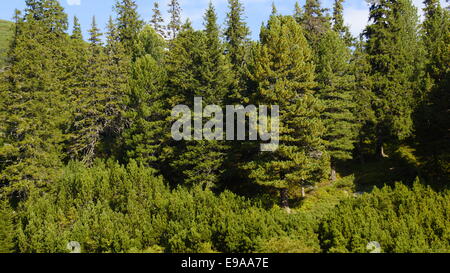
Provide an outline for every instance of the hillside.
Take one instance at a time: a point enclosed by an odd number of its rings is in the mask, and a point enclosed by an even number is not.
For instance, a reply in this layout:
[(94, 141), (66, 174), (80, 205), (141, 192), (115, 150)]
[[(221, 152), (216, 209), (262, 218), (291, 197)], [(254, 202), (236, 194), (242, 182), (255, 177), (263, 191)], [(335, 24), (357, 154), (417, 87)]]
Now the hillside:
[(9, 40), (11, 36), (11, 27), (13, 23), (9, 21), (4, 20), (0, 20), (0, 67), (2, 67), (4, 63), (8, 46)]

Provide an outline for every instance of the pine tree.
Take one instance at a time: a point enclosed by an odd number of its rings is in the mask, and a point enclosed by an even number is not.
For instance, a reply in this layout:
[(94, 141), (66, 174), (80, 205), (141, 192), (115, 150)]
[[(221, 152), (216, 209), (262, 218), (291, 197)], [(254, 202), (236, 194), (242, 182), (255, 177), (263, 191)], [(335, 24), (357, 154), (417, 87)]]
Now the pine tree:
[(162, 17), (158, 2), (154, 2), (153, 13), (151, 21), (150, 20), (151, 25), (156, 32), (164, 38), (168, 38), (166, 36), (166, 30), (164, 24), (164, 20)]
[(321, 138), (324, 132), (324, 128), (320, 119), (320, 104), (313, 94), (313, 89), (316, 85), (313, 60), (313, 54), (306, 40), (302, 29), (291, 16), (272, 16), (267, 25), (261, 29), (261, 44), (256, 46), (253, 59), (249, 68), (251, 79), (256, 87), (255, 96), (252, 101), (258, 105), (278, 105), (280, 109), (280, 146), (275, 152), (261, 152), (257, 154), (253, 161), (244, 167), (250, 171), (250, 178), (259, 184), (280, 190), (281, 207), (288, 207), (288, 192), (290, 188), (316, 182), (322, 179), (328, 165), (323, 143)]
[(179, 3), (178, 0), (170, 0), (169, 4), (168, 5), (169, 9), (168, 11), (170, 15), (170, 21), (167, 27), (167, 31), (168, 39), (172, 40), (175, 39), (178, 33), (181, 29), (181, 13), (182, 11)]
[(147, 31), (151, 32), (146, 39), (148, 45), (145, 51), (148, 53), (137, 59), (133, 65), (130, 83), (130, 91), (127, 102), (128, 107), (127, 116), (131, 121), (130, 128), (125, 131), (125, 139), (127, 146), (127, 158), (135, 160), (142, 163), (146, 166), (151, 166), (157, 169), (161, 170), (163, 161), (163, 153), (164, 145), (167, 143), (166, 136), (170, 130), (168, 122), (169, 110), (166, 86), (165, 85), (167, 80), (166, 72), (162, 63), (162, 57), (151, 53), (164, 51), (164, 39), (156, 33), (151, 27)]
[(338, 33), (339, 33), (340, 37), (344, 39), (347, 45), (347, 46), (351, 46), (354, 40), (350, 32), (349, 27), (345, 25), (343, 11), (343, 2), (346, 0), (335, 0), (334, 4), (333, 15), (333, 30)]
[(412, 114), (416, 104), (416, 100), (418, 81), (420, 58), (423, 54), (418, 39), (418, 19), (417, 12), (409, 0), (390, 1), (386, 0), (381, 0), (372, 3), (370, 9), (370, 18), (373, 23), (368, 26), (365, 32), (367, 40), (367, 51), (369, 55), (373, 85), (373, 92), (375, 96), (375, 105), (377, 121), (377, 150), (381, 156), (385, 157), (383, 144), (391, 135), (395, 139), (404, 139), (412, 135), (413, 127)]
[(16, 32), (10, 53), (10, 68), (7, 72), (8, 87), (5, 96), (5, 104), (9, 106), (4, 110), (5, 144), (0, 149), (0, 153), (8, 163), (2, 173), (2, 180), (13, 186), (12, 190), (17, 190), (16, 193), (26, 193), (28, 189), (34, 186), (45, 186), (54, 179), (58, 172), (58, 168), (61, 164), (63, 143), (67, 138), (64, 132), (68, 123), (70, 103), (66, 88), (66, 61), (68, 37), (65, 33), (67, 26), (67, 17), (62, 8), (57, 1), (51, 0), (28, 1), (25, 16)]
[[(217, 24), (217, 16), (211, 3), (205, 15), (205, 32), (193, 31), (190, 26), (185, 26), (185, 30), (174, 40), (172, 49), (168, 57), (168, 66), (169, 86), (174, 94), (178, 99), (178, 104), (192, 105), (195, 97), (202, 97), (204, 105), (214, 105), (223, 106), (225, 97), (229, 91), (232, 79), (229, 64), (223, 53), (223, 47), (219, 38), (219, 28)], [(220, 180), (225, 155), (226, 147), (220, 140), (207, 140), (203, 139), (188, 142), (178, 143), (178, 159), (173, 162), (172, 166), (178, 170), (183, 170), (183, 179), (187, 185), (200, 184), (207, 188), (215, 187)]]
[(137, 37), (143, 26), (143, 21), (141, 20), (137, 11), (137, 6), (135, 0), (117, 0), (115, 7), (115, 11), (117, 12), (117, 33), (119, 41), (121, 42), (125, 50), (125, 53), (135, 59), (136, 49), (136, 45)]
[(338, 160), (344, 160), (351, 159), (357, 132), (359, 128), (355, 121), (354, 111), (356, 106), (354, 100), (355, 85), (354, 84), (355, 79), (352, 73), (350, 63), (351, 53), (344, 40), (340, 38), (338, 33), (330, 29), (322, 38), (319, 43), (317, 53), (318, 59), (316, 71), (317, 75), (318, 87), (317, 92), (325, 107), (322, 117), (326, 130), (324, 137), (328, 151), (331, 157), (332, 171), (332, 181), (336, 180), (336, 176), (335, 165)]

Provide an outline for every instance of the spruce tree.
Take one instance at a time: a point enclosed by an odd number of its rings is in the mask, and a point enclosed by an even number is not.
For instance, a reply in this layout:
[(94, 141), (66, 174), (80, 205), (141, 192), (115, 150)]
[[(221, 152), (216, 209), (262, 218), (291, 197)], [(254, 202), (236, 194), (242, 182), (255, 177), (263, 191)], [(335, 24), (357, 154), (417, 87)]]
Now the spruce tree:
[(303, 17), (302, 24), (304, 28), (306, 37), (313, 49), (314, 49), (318, 42), (322, 34), (323, 34), (329, 29), (330, 23), (330, 18), (326, 15), (327, 9), (322, 8), (321, 5), (320, 0), (306, 0), (304, 8), (304, 13)]
[(336, 180), (336, 176), (335, 165), (337, 161), (342, 160), (352, 159), (352, 153), (355, 147), (356, 136), (359, 129), (355, 119), (354, 111), (356, 106), (354, 101), (355, 85), (355, 77), (353, 76), (350, 63), (351, 53), (344, 40), (340, 37), (338, 33), (330, 29), (327, 33), (323, 35), (319, 43), (317, 52), (318, 60), (316, 69), (318, 85), (317, 92), (325, 108), (322, 117), (326, 130), (324, 137), (328, 151), (331, 157), (332, 171), (331, 177), (332, 181)]
[[(159, 52), (163, 51), (165, 44), (163, 38), (155, 32), (154, 28), (149, 28), (145, 30), (150, 32), (145, 40), (148, 45), (143, 56), (138, 58), (132, 66), (132, 70), (130, 84), (130, 90), (127, 101), (127, 116), (131, 121), (130, 128), (125, 131), (125, 139), (127, 147), (127, 159), (133, 159), (147, 166), (151, 166), (160, 170), (163, 162), (163, 152), (164, 146), (167, 142), (167, 134), (170, 130), (168, 121), (169, 111), (167, 92), (165, 84), (167, 80), (166, 72)], [(154, 52), (158, 52), (155, 57)]]
[[(114, 155), (119, 158), (124, 158), (123, 140), (121, 137), (124, 130), (129, 122), (126, 118), (126, 103), (125, 102), (126, 96), (129, 91), (129, 78), (132, 59), (120, 37), (120, 33), (117, 26), (111, 17), (110, 18), (107, 27), (107, 31), (105, 51), (107, 56), (107, 64), (105, 68), (106, 77), (109, 91), (109, 98), (107, 101), (105, 113), (109, 118), (109, 122), (105, 125), (105, 129), (103, 133), (102, 152), (107, 155)], [(136, 46), (136, 41), (133, 41), (133, 46), (137, 53), (140, 46)], [(136, 53), (134, 57), (139, 56)]]
[(253, 161), (244, 167), (250, 171), (250, 178), (257, 183), (280, 191), (281, 207), (288, 207), (288, 194), (290, 188), (314, 183), (321, 180), (327, 170), (327, 157), (322, 139), (325, 130), (320, 118), (321, 107), (319, 101), (314, 97), (313, 89), (316, 85), (312, 52), (302, 30), (293, 17), (287, 16), (272, 16), (267, 25), (262, 27), (260, 36), (262, 42), (254, 48), (253, 59), (249, 67), (250, 77), (256, 88), (252, 102), (258, 105), (278, 105), (280, 109), (280, 146), (275, 152), (258, 152)]
[(226, 28), (224, 33), (226, 44), (226, 51), (235, 72), (235, 85), (231, 88), (235, 91), (231, 100), (237, 101), (239, 102), (245, 99), (246, 95), (244, 94), (245, 84), (245, 67), (247, 60), (247, 54), (249, 46), (249, 39), (250, 31), (244, 20), (244, 9), (240, 0), (228, 0), (229, 10), (227, 14), (226, 23)]
[(343, 2), (346, 0), (335, 0), (334, 4), (333, 13), (333, 30), (338, 33), (339, 33), (340, 37), (344, 39), (347, 45), (347, 46), (351, 46), (354, 40), (347, 25), (345, 25), (343, 11)]
[(154, 2), (153, 12), (151, 22), (150, 20), (151, 25), (156, 32), (164, 38), (166, 38), (165, 26), (164, 25), (164, 20), (162, 17), (158, 2)]
[(137, 11), (137, 6), (135, 0), (117, 0), (115, 7), (115, 11), (117, 12), (117, 33), (119, 41), (121, 42), (125, 50), (126, 54), (134, 58), (136, 53), (136, 43), (138, 34), (141, 30), (143, 26), (143, 21), (141, 20)]
[(108, 103), (110, 92), (106, 73), (107, 61), (102, 42), (100, 30), (97, 26), (95, 18), (93, 16), (91, 27), (89, 41), (90, 42), (88, 50), (87, 66), (84, 85), (80, 93), (75, 102), (76, 108), (75, 112), (71, 145), (69, 150), (73, 158), (84, 162), (91, 163), (98, 153), (98, 149), (102, 134), (106, 125), (110, 122), (111, 117), (107, 115), (106, 107)]
[[(229, 90), (232, 80), (229, 63), (223, 54), (223, 46), (220, 41), (216, 13), (211, 3), (205, 15), (205, 32), (193, 31), (189, 24), (182, 33), (174, 40), (172, 49), (168, 56), (168, 68), (169, 86), (178, 104), (193, 105), (194, 97), (203, 97), (203, 105), (213, 105), (224, 106), (224, 100)], [(199, 184), (207, 188), (215, 187), (219, 181), (222, 173), (226, 147), (222, 140), (210, 140), (202, 139), (179, 143), (177, 150), (179, 154), (178, 159), (174, 161), (172, 165), (175, 169), (183, 171), (183, 180), (187, 185)]]
[(181, 19), (181, 13), (182, 11), (178, 0), (170, 0), (168, 4), (169, 9), (168, 11), (170, 15), (170, 19), (169, 23), (167, 27), (167, 33), (168, 39), (172, 40), (175, 39), (178, 33), (181, 29), (181, 24), (182, 26)]
[(367, 40), (367, 51), (371, 68), (373, 87), (373, 92), (375, 96), (375, 105), (377, 121), (377, 148), (379, 155), (385, 157), (383, 146), (384, 142), (390, 138), (401, 140), (411, 136), (413, 129), (412, 113), (416, 105), (419, 70), (422, 52), (418, 38), (418, 15), (410, 0), (403, 0), (395, 1), (381, 0), (372, 2), (370, 9), (370, 18), (372, 22), (367, 28), (365, 32)]
[(5, 144), (0, 149), (0, 153), (7, 163), (3, 171), (1, 180), (9, 184), (16, 193), (25, 193), (33, 186), (45, 186), (58, 175), (58, 169), (61, 164), (63, 143), (68, 139), (65, 133), (69, 118), (70, 104), (66, 86), (66, 61), (68, 38), (65, 32), (67, 27), (67, 17), (59, 3), (53, 0), (43, 0), (41, 1), (28, 1), (24, 18), (16, 31), (10, 54), (10, 68), (7, 72), (8, 87), (4, 99), (4, 105), (8, 105), (4, 112)]
[(352, 73), (355, 78), (355, 85), (354, 100), (356, 107), (353, 112), (357, 123), (360, 127), (358, 135), (358, 142), (356, 143), (357, 149), (357, 155), (361, 163), (365, 163), (365, 154), (372, 154), (373, 148), (367, 145), (367, 143), (371, 143), (374, 137), (374, 129), (376, 122), (375, 112), (373, 108), (374, 102), (374, 95), (372, 91), (372, 84), (370, 72), (371, 72), (371, 68), (366, 50), (365, 42), (361, 36), (359, 40), (355, 45), (355, 48), (352, 56), (351, 65)]
[(303, 10), (298, 2), (297, 3), (296, 1), (294, 10), (294, 14), (293, 16), (297, 23), (301, 24), (303, 21), (304, 14)]
[(422, 25), (422, 41), (426, 50), (424, 83), (425, 81), (422, 104), (416, 116), (417, 139), (419, 144), (419, 152), (426, 160), (425, 171), (431, 176), (433, 180), (444, 181), (449, 179), (448, 175), (450, 167), (450, 136), (448, 132), (450, 125), (450, 119), (448, 113), (450, 99), (448, 90), (450, 74), (448, 65), (450, 61), (450, 54), (448, 48), (450, 41), (450, 12), (442, 8), (439, 1), (433, 0), (426, 0), (424, 9), (425, 19)]

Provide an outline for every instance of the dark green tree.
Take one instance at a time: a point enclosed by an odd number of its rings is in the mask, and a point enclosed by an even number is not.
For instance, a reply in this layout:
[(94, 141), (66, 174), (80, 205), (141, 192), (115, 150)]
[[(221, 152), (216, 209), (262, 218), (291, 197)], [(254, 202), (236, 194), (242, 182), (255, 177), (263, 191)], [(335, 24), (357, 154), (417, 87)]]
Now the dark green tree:
[[(230, 71), (230, 65), (227, 59), (223, 54), (223, 47), (219, 38), (219, 28), (217, 24), (217, 18), (214, 8), (211, 3), (205, 15), (205, 32), (193, 31), (188, 25), (174, 42), (173, 47), (168, 57), (168, 65), (169, 85), (172, 91), (178, 95), (179, 101), (183, 104), (192, 106), (195, 97), (202, 97), (204, 105), (213, 105), (224, 106), (224, 100), (229, 91), (232, 81), (232, 75)], [(183, 170), (184, 182), (189, 185), (200, 184), (208, 188), (217, 186), (223, 171), (223, 162), (225, 157), (226, 147), (222, 140), (208, 140), (202, 139), (182, 143), (178, 143), (180, 156), (172, 165), (178, 170)]]
[(344, 39), (347, 45), (350, 46), (353, 44), (354, 39), (351, 34), (350, 31), (349, 26), (345, 25), (343, 12), (344, 8), (343, 7), (343, 2), (346, 0), (335, 0), (334, 4), (333, 13), (333, 30), (338, 33), (339, 33), (340, 37)]
[(288, 194), (291, 187), (314, 183), (321, 180), (327, 171), (328, 162), (322, 137), (325, 130), (320, 118), (321, 107), (319, 101), (314, 97), (313, 90), (316, 86), (313, 59), (313, 54), (304, 35), (303, 31), (292, 16), (272, 16), (267, 25), (262, 27), (260, 36), (262, 42), (254, 48), (253, 59), (249, 67), (250, 77), (256, 89), (252, 103), (259, 105), (278, 105), (280, 109), (280, 116), (279, 121), (280, 127), (279, 148), (273, 152), (258, 152), (253, 161), (244, 167), (250, 171), (250, 177), (258, 184), (280, 190), (281, 207), (288, 207)]
[(322, 117), (326, 130), (324, 137), (328, 151), (331, 157), (331, 168), (332, 172), (331, 177), (332, 181), (336, 181), (336, 175), (335, 166), (337, 161), (352, 159), (352, 153), (355, 147), (356, 138), (358, 129), (354, 113), (356, 106), (354, 98), (355, 88), (355, 78), (352, 73), (350, 62), (351, 58), (351, 53), (344, 40), (340, 37), (338, 33), (330, 29), (327, 33), (324, 34), (319, 42), (318, 49), (316, 53), (318, 59), (316, 70), (318, 84), (317, 93), (325, 108)]
[(366, 29), (365, 33), (367, 40), (367, 51), (371, 67), (372, 83), (372, 89), (375, 96), (375, 105), (377, 121), (377, 149), (380, 156), (387, 156), (384, 152), (383, 144), (391, 137), (398, 140), (404, 139), (412, 135), (413, 129), (412, 113), (417, 105), (418, 82), (422, 52), (418, 36), (418, 17), (416, 9), (409, 0), (390, 1), (386, 0), (372, 2), (370, 9), (370, 18), (372, 22)]
[(115, 7), (115, 11), (117, 12), (117, 26), (116, 24), (118, 39), (122, 44), (125, 50), (125, 53), (135, 58), (136, 52), (136, 45), (137, 37), (143, 26), (143, 22), (140, 17), (137, 11), (137, 6), (135, 0), (117, 0)]
[(49, 0), (41, 1), (27, 1), (26, 13), (15, 32), (14, 42), (11, 44), (9, 69), (6, 73), (8, 83), (4, 97), (4, 103), (9, 106), (2, 111), (2, 122), (5, 129), (5, 137), (4, 144), (0, 149), (1, 156), (7, 163), (1, 175), (1, 180), (11, 186), (16, 193), (25, 193), (33, 186), (47, 186), (58, 174), (58, 168), (61, 164), (63, 144), (67, 139), (65, 132), (69, 123), (70, 97), (66, 88), (66, 57), (68, 53), (69, 36), (65, 33), (67, 26), (67, 17), (62, 8), (57, 1)]
[(236, 77), (235, 85), (231, 88), (235, 91), (232, 96), (234, 100), (240, 102), (245, 99), (245, 94), (243, 94), (245, 87), (245, 82), (244, 78), (245, 74), (245, 66), (247, 62), (249, 43), (249, 39), (250, 31), (244, 20), (244, 9), (241, 2), (238, 0), (228, 0), (229, 12), (227, 13), (226, 24), (226, 28), (224, 33), (226, 44), (226, 51), (235, 72), (235, 79)]

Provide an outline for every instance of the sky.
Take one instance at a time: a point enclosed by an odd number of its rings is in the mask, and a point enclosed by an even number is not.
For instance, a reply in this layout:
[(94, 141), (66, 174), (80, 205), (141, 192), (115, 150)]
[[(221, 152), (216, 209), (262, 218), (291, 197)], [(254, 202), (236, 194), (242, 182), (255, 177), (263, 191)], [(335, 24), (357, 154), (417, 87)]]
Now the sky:
[[(114, 15), (113, 7), (116, 0), (59, 0), (71, 19), (75, 14), (80, 20), (85, 37), (87, 37), (87, 31), (90, 27), (92, 16), (96, 16), (97, 23), (100, 27), (104, 28), (110, 15)], [(271, 11), (272, 2), (275, 2), (279, 13), (289, 15), (293, 13), (295, 2), (297, 1), (303, 6), (306, 0), (241, 0), (245, 7), (246, 21), (252, 32), (252, 39), (257, 40), (261, 24), (269, 18)], [(210, 1), (212, 1), (218, 14), (219, 22), (223, 27), (228, 7), (227, 0), (180, 0), (183, 19), (189, 18), (197, 30), (203, 28), (203, 15)], [(366, 25), (369, 11), (368, 6), (365, 0), (346, 0), (344, 4), (344, 14), (346, 24), (350, 26), (351, 31), (355, 36), (360, 34)], [(158, 1), (163, 15), (167, 19), (167, 4), (169, 0), (136, 0), (138, 6), (138, 10), (143, 20), (147, 22), (150, 20), (152, 14), (153, 2)], [(23, 10), (25, 6), (25, 0), (0, 0), (1, 4), (0, 13), (0, 19), (11, 20), (15, 9)], [(321, 0), (323, 7), (332, 8), (334, 0)], [(420, 13), (423, 6), (423, 0), (413, 0), (414, 5), (418, 6)], [(442, 5), (445, 6), (445, 0), (441, 0)]]

